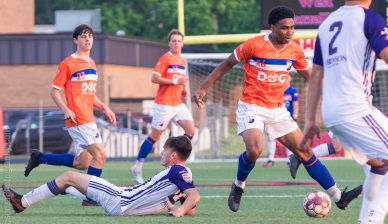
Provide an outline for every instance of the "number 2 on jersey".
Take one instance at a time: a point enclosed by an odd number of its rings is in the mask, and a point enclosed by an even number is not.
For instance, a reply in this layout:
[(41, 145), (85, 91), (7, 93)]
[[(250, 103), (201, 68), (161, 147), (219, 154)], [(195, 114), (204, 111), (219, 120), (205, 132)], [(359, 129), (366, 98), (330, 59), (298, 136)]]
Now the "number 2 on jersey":
[(337, 47), (334, 47), (334, 43), (336, 39), (341, 31), (343, 23), (341, 22), (343, 21), (336, 21), (338, 22), (334, 22), (330, 27), (330, 32), (332, 32), (334, 31), (335, 33), (332, 38), (329, 44), (329, 55), (332, 55), (336, 53), (337, 51)]

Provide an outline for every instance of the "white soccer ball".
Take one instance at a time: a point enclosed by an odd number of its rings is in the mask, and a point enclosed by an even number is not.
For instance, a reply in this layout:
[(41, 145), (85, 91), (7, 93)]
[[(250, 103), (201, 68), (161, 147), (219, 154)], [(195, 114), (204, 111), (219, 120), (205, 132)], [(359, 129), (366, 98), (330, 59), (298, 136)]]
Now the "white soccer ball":
[(331, 207), (331, 200), (329, 196), (324, 192), (317, 190), (310, 192), (304, 197), (303, 206), (304, 210), (308, 216), (318, 218), (324, 217), (328, 215), (330, 211)]

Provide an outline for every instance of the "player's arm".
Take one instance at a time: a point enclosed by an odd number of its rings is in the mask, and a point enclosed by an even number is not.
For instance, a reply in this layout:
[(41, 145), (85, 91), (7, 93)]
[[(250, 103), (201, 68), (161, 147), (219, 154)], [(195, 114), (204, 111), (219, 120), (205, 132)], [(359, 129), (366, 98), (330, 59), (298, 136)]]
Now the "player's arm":
[(116, 125), (116, 119), (115, 115), (109, 107), (107, 106), (95, 95), (94, 100), (94, 106), (103, 111), (108, 118), (112, 125)]
[(195, 206), (199, 203), (200, 199), (200, 197), (199, 192), (195, 189), (197, 188), (189, 188), (184, 191), (187, 197), (182, 205), (176, 208), (174, 207), (171, 208), (169, 212), (172, 215), (176, 217), (181, 217), (187, 214), (188, 215), (195, 215), (196, 209), (195, 211)]
[(308, 84), (307, 98), (306, 107), (306, 121), (304, 131), (304, 137), (302, 140), (301, 145), (305, 145), (308, 140), (312, 141), (312, 140), (317, 133), (319, 138), (319, 128), (316, 124), (316, 114), (319, 100), (321, 95), (322, 89), (322, 85), (324, 70), (322, 66), (317, 64), (313, 65), (312, 73), (313, 73)]
[(153, 73), (152, 76), (152, 83), (154, 83), (162, 85), (183, 85), (187, 82), (188, 78), (187, 76), (183, 76), (177, 79), (168, 79), (161, 76), (157, 74)]
[(64, 117), (67, 121), (69, 118), (72, 122), (77, 123), (75, 119), (76, 117), (75, 113), (67, 106), (61, 95), (60, 89), (53, 87), (50, 93), (51, 96), (56, 105), (64, 112)]
[(305, 70), (297, 70), (298, 74), (301, 76), (307, 81), (309, 80), (312, 74), (312, 70), (313, 69), (309, 68)]
[(204, 81), (196, 92), (194, 96), (195, 101), (198, 106), (201, 107), (204, 105), (203, 99), (206, 94), (206, 92), (211, 85), (217, 80), (220, 78), (227, 72), (236, 64), (239, 62), (235, 58), (234, 54), (230, 54), (230, 56), (217, 66), (210, 74), (205, 81)]

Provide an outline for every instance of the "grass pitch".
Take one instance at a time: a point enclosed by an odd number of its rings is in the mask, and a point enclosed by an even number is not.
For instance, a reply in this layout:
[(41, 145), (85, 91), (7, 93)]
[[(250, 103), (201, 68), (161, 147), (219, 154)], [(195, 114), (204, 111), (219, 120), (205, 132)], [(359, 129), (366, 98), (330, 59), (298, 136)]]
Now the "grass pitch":
[[(82, 207), (80, 200), (70, 196), (59, 196), (53, 199), (36, 204), (19, 214), (13, 214), (3, 195), (0, 196), (1, 204), (0, 210), (1, 222), (14, 224), (19, 223), (25, 224), (30, 223), (80, 223), (84, 224), (105, 223), (192, 223), (221, 224), (238, 223), (286, 223), (290, 224), (309, 223), (356, 223), (362, 200), (357, 199), (344, 211), (338, 209), (334, 204), (328, 217), (322, 218), (309, 218), (303, 211), (302, 204), (304, 195), (311, 190), (321, 189), (308, 175), (302, 166), (296, 180), (292, 180), (287, 169), (285, 162), (276, 162), (275, 167), (262, 168), (262, 162), (258, 162), (255, 169), (249, 176), (245, 193), (239, 211), (235, 213), (230, 211), (227, 205), (227, 197), (229, 193), (230, 185), (234, 180), (236, 173), (237, 161), (233, 162), (199, 162), (186, 164), (193, 170), (193, 177), (201, 196), (201, 202), (197, 209), (197, 215), (193, 217), (174, 218), (166, 214), (138, 217), (113, 217), (105, 215), (103, 210), (99, 207)], [(28, 178), (23, 177), (24, 164), (2, 164), (1, 168), (2, 182), (7, 181), (9, 175), (11, 185), (17, 192), (24, 193), (56, 177), (69, 168), (41, 165), (32, 172)], [(364, 176), (362, 169), (354, 162), (350, 160), (325, 160), (324, 162), (335, 178), (340, 189), (346, 186), (355, 187), (362, 183)], [(127, 162), (108, 162), (103, 172), (102, 177), (117, 185), (133, 185), (129, 170), (131, 164)], [(156, 161), (144, 164), (144, 176), (147, 178), (163, 169)]]

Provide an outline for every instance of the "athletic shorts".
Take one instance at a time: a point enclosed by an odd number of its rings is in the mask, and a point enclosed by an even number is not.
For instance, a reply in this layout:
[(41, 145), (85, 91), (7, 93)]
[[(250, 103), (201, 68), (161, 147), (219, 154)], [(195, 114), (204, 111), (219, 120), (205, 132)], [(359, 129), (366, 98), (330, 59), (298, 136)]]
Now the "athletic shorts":
[(152, 127), (157, 129), (160, 130), (165, 130), (171, 120), (175, 122), (179, 121), (180, 120), (193, 120), (193, 118), (191, 114), (187, 108), (184, 104), (181, 104), (176, 106), (162, 105), (158, 104), (154, 104), (153, 109)]
[(288, 134), (298, 129), (298, 126), (291, 116), (286, 107), (269, 109), (257, 105), (245, 103), (239, 100), (238, 106), (236, 112), (236, 119), (238, 128), (237, 132), (239, 135), (246, 130), (255, 128), (267, 133), (270, 140), (273, 140)]
[[(350, 153), (352, 157), (356, 162), (362, 166), (366, 164), (368, 161), (369, 160), (367, 156), (366, 155), (351, 147), (347, 147), (346, 145), (343, 145), (344, 149), (348, 151)], [(332, 132), (330, 130), (328, 134), (331, 139), (336, 139)], [(339, 141), (338, 138), (337, 140)]]
[(388, 160), (388, 118), (384, 115), (377, 109), (374, 109), (371, 114), (361, 117), (350, 122), (345, 123), (332, 126), (330, 129), (334, 137), (344, 144), (346, 150), (348, 148), (353, 148), (355, 151), (365, 155), (369, 159), (384, 160)]
[(102, 140), (99, 131), (98, 131), (96, 123), (92, 122), (92, 123), (83, 124), (81, 125), (68, 128), (68, 131), (70, 135), (73, 140), (76, 154), (76, 158), (77, 157), (84, 151), (86, 147), (93, 144), (102, 143)]
[(121, 193), (123, 190), (123, 188), (116, 186), (101, 178), (94, 176), (92, 176), (89, 183), (86, 194), (87, 198), (96, 202), (100, 204), (107, 214), (117, 216), (122, 214), (120, 203), (121, 199)]

